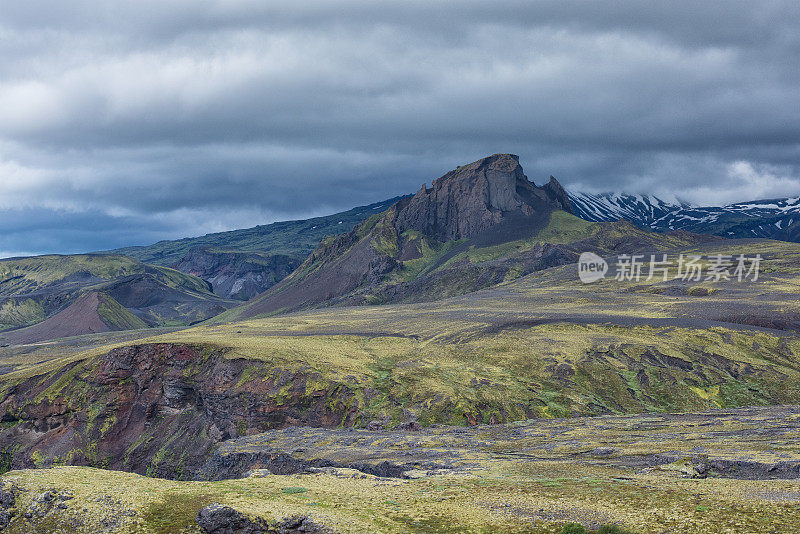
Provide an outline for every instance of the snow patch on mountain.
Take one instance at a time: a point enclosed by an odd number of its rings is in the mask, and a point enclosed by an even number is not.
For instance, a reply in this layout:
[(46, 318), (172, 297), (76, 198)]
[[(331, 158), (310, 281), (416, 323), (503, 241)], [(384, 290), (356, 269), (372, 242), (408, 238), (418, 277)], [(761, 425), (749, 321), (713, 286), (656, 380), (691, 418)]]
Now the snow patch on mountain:
[(611, 221), (626, 219), (641, 227), (657, 231), (685, 230), (700, 233), (707, 233), (730, 237), (761, 237), (800, 242), (800, 197), (769, 199), (735, 203), (730, 205), (701, 207), (683, 203), (666, 201), (652, 195), (613, 193), (591, 194), (567, 190), (574, 214), (589, 221)]

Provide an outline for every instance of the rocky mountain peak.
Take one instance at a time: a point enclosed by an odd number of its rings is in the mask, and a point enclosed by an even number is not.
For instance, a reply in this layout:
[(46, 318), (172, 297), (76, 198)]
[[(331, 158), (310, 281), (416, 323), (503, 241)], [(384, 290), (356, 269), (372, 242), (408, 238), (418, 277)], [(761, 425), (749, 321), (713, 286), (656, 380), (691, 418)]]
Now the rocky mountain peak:
[(398, 231), (415, 230), (441, 241), (471, 238), (502, 222), (509, 217), (541, 215), (555, 209), (571, 210), (567, 194), (553, 177), (547, 185), (540, 187), (527, 179), (516, 155), (510, 154), (495, 154), (456, 169), (433, 181), (431, 189), (424, 186), (413, 196), (398, 203), (395, 225)]
[[(528, 251), (525, 259), (515, 258), (500, 262), (478, 277), (481, 267), (473, 267), (468, 260), (451, 269), (435, 270), (471, 247), (485, 247), (532, 238), (550, 223), (552, 213), (557, 210), (572, 211), (567, 194), (555, 179), (540, 187), (527, 179), (516, 155), (496, 154), (454, 169), (432, 182), (431, 187), (423, 186), (415, 195), (403, 198), (380, 215), (365, 220), (350, 232), (322, 242), (301, 267), (247, 307), (246, 316), (315, 305), (324, 302), (364, 302), (363, 298), (377, 298), (383, 301), (417, 298), (435, 286), (437, 291), (458, 291), (445, 286), (475, 289), (501, 281), (512, 267), (527, 272), (562, 263), (570, 259), (551, 245), (540, 245)], [(428, 262), (429, 272), (410, 282), (391, 282), (392, 274), (407, 272), (404, 261)], [(448, 280), (455, 272), (458, 279)]]

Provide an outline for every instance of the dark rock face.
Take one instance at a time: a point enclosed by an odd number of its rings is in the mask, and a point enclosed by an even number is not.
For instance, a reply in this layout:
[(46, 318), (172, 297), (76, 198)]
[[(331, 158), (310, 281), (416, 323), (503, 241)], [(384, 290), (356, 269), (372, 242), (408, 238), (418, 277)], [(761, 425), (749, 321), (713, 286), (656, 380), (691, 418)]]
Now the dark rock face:
[(279, 534), (330, 534), (331, 530), (323, 526), (316, 523), (309, 517), (300, 515), (291, 517), (278, 522), (276, 530)]
[[(168, 478), (191, 479), (219, 441), (245, 434), (293, 425), (327, 426), (354, 425), (359, 407), (349, 404), (354, 392), (346, 384), (325, 382), (317, 372), (281, 371), (264, 362), (225, 358), (221, 352), (174, 344), (146, 344), (115, 349), (104, 355), (84, 362), (75, 362), (45, 377), (37, 376), (9, 388), (0, 399), (0, 419), (11, 426), (0, 431), (0, 460), (7, 469), (38, 467), (56, 462), (109, 468)], [(314, 387), (307, 391), (308, 382), (314, 382)]]
[(225, 298), (247, 300), (265, 291), (284, 278), (300, 265), (301, 258), (280, 254), (266, 254), (230, 251), (207, 250), (199, 246), (191, 250), (182, 260), (171, 266), (177, 270), (194, 275), (208, 282), (215, 294)]
[(251, 518), (232, 508), (218, 503), (214, 503), (201, 509), (197, 514), (196, 521), (203, 531), (209, 534), (262, 534), (268, 532), (269, 526), (267, 522), (260, 518)]
[(457, 169), (434, 181), (430, 190), (423, 186), (417, 194), (410, 198), (402, 200), (397, 204), (396, 229), (401, 233), (407, 230), (415, 230), (442, 242), (473, 237), (499, 224), (510, 214), (520, 214), (527, 216), (556, 209), (570, 210), (570, 203), (566, 193), (554, 178), (544, 187), (538, 187), (527, 179), (518, 160), (518, 156), (507, 154), (496, 154)]
[(332, 531), (316, 523), (310, 517), (301, 515), (289, 517), (279, 521), (270, 523), (261, 518), (249, 517), (230, 507), (214, 503), (203, 508), (198, 512), (196, 520), (201, 529), (208, 534), (315, 534), (327, 534)]
[(13, 518), (14, 514), (14, 507), (16, 503), (16, 497), (15, 493), (19, 490), (6, 482), (0, 480), (0, 531), (4, 530), (9, 525)]

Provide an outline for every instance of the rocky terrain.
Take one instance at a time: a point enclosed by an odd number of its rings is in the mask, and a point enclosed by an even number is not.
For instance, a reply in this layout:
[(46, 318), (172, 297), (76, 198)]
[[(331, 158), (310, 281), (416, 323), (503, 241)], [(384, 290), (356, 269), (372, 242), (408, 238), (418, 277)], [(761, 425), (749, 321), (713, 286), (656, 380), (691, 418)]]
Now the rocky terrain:
[[(171, 478), (198, 478), (217, 444), (238, 436), (294, 426), (388, 428), (456, 424), (504, 423), (530, 418), (668, 411), (799, 403), (800, 365), (797, 360), (800, 345), (796, 333), (800, 314), (793, 286), (800, 250), (796, 245), (781, 244), (773, 251), (764, 250), (766, 274), (754, 283), (718, 282), (700, 296), (693, 281), (608, 281), (594, 286), (576, 283), (574, 265), (554, 267), (497, 287), (435, 303), (335, 308), (228, 324), (209, 324), (156, 336), (70, 344), (37, 347), (15, 357), (10, 347), (2, 360), (16, 366), (0, 378), (0, 442), (9, 468), (70, 464), (109, 467)], [(729, 241), (704, 243), (707, 252), (737, 250)], [(744, 315), (741, 300), (751, 303)]]
[[(5, 346), (0, 348), (0, 524), (4, 532), (540, 532), (579, 532), (577, 524), (596, 532), (773, 532), (794, 528), (799, 500), (800, 348), (800, 244), (759, 239), (728, 239), (682, 231), (655, 233), (625, 221), (590, 222), (573, 215), (580, 209), (554, 179), (540, 187), (527, 180), (515, 156), (500, 153), (453, 170), (409, 198), (352, 213), (352, 230), (323, 240), (301, 265), (279, 249), (252, 251), (206, 246), (203, 240), (165, 243), (150, 251), (193, 275), (115, 255), (26, 258), (0, 262)], [(592, 252), (613, 264), (629, 254), (668, 254), (667, 268), (678, 269), (680, 255), (705, 257), (760, 254), (762, 262), (758, 279), (663, 277), (607, 277), (590, 284), (580, 283), (576, 261), (581, 252)], [(283, 235), (273, 227), (204, 238), (248, 242)], [(306, 220), (283, 228), (301, 244), (313, 242)], [(265, 292), (245, 303), (219, 296), (246, 298), (265, 287)]]
[(5, 532), (175, 532), (361, 532), (446, 533), (467, 532), (568, 533), (566, 524), (580, 525), (588, 531), (609, 533), (656, 532), (731, 533), (792, 532), (800, 500), (800, 442), (800, 408), (785, 406), (679, 414), (655, 414), (524, 421), (506, 425), (395, 430), (334, 430), (294, 427), (227, 441), (209, 460), (208, 465), (238, 478), (186, 484), (115, 471), (69, 467), (6, 472), (0, 490), (0, 522), (7, 519)]
[(748, 480), (800, 479), (800, 450), (797, 435), (800, 430), (800, 406), (782, 406), (738, 409), (682, 414), (659, 414), (521, 421), (517, 423), (463, 427), (435, 426), (388, 430), (378, 421), (372, 423), (373, 430), (335, 430), (293, 427), (226, 441), (211, 456), (200, 474), (215, 479), (239, 478), (258, 468), (277, 474), (313, 472), (319, 468), (346, 468), (382, 477), (411, 478), (450, 472), (464, 473), (513, 459), (524, 460), (534, 472), (538, 463), (569, 461), (637, 470), (672, 469), (689, 478), (728, 478)]

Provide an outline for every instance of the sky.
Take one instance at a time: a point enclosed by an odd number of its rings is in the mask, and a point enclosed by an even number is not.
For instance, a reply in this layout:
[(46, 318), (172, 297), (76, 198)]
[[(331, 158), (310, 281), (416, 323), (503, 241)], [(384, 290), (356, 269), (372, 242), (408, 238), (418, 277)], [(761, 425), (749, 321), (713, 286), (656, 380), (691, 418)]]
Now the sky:
[(70, 0), (4, 0), (0, 14), (0, 256), (94, 251), (331, 213), (414, 191), (452, 168), (500, 151), (518, 154), (528, 177), (541, 185), (553, 174), (567, 187), (588, 192), (620, 191), (651, 194), (703, 205), (800, 195), (800, 9), (798, 1), (515, 1), (356, 0), (285, 2), (257, 0)]

